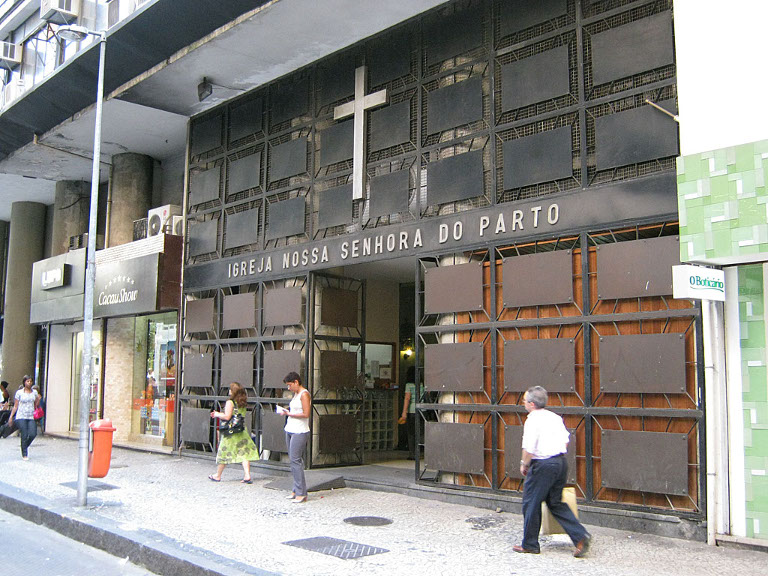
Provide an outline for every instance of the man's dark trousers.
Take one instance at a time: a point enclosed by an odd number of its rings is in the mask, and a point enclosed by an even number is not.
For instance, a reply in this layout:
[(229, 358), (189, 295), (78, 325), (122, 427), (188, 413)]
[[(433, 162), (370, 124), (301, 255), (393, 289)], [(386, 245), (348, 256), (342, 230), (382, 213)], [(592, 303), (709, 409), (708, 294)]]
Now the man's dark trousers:
[(550, 511), (570, 537), (575, 546), (588, 535), (583, 526), (576, 518), (568, 505), (562, 502), (562, 491), (567, 481), (567, 461), (564, 454), (543, 460), (532, 460), (529, 470), (524, 482), (524, 489), (522, 506), (524, 518), (524, 535), (522, 545), (526, 550), (540, 551), (538, 538), (541, 526), (541, 503), (545, 501)]

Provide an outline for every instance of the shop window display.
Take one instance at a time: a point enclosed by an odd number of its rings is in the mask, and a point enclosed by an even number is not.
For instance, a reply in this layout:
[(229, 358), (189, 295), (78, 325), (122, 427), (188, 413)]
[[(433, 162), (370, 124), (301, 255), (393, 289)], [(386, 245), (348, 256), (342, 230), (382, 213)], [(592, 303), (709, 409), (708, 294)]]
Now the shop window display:
[(134, 411), (132, 422), (133, 434), (162, 439), (164, 445), (173, 445), (174, 414), (176, 387), (176, 349), (177, 317), (175, 312), (136, 318), (136, 365), (134, 371), (134, 385), (133, 389)]

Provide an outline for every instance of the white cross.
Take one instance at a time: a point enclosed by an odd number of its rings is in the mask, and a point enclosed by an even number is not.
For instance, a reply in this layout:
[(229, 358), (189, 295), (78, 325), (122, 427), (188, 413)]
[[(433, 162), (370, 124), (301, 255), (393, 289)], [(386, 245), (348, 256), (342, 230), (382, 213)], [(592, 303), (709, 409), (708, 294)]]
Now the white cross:
[(366, 119), (365, 110), (380, 106), (387, 103), (387, 93), (386, 89), (365, 96), (366, 75), (367, 69), (364, 65), (355, 69), (355, 96), (354, 100), (334, 108), (334, 121), (354, 115), (353, 179), (353, 201), (364, 198), (365, 182), (365, 153)]

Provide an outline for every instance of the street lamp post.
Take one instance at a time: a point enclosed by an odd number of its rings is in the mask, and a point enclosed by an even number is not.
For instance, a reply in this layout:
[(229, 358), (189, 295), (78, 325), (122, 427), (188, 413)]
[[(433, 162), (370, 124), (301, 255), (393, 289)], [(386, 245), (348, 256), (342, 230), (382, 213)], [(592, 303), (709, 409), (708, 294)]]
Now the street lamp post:
[(87, 252), (84, 298), (83, 323), (84, 342), (83, 346), (80, 391), (79, 437), (77, 494), (78, 506), (87, 506), (87, 483), (89, 448), (89, 422), (92, 370), (93, 299), (95, 284), (95, 257), (96, 247), (101, 137), (106, 39), (106, 32), (93, 32), (81, 26), (67, 25), (59, 27), (57, 34), (66, 40), (81, 40), (90, 35), (98, 38), (100, 44), (94, 136)]

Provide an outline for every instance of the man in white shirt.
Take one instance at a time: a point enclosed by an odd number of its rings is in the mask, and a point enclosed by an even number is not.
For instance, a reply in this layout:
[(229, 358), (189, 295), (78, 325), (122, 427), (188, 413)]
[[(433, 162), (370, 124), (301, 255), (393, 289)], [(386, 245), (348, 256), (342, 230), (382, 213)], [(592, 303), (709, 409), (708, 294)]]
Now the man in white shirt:
[(570, 537), (575, 547), (574, 557), (583, 557), (590, 546), (591, 536), (577, 519), (567, 504), (561, 501), (562, 491), (567, 481), (567, 465), (566, 454), (569, 438), (569, 434), (560, 416), (545, 409), (548, 398), (546, 390), (539, 385), (528, 389), (524, 396), (524, 403), (528, 416), (524, 425), (520, 471), (525, 478), (523, 498), (524, 533), (522, 545), (513, 546), (514, 552), (538, 554), (540, 550), (538, 538), (541, 525), (541, 503), (545, 501), (550, 511)]

